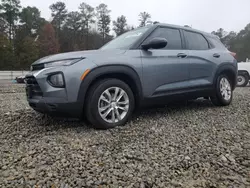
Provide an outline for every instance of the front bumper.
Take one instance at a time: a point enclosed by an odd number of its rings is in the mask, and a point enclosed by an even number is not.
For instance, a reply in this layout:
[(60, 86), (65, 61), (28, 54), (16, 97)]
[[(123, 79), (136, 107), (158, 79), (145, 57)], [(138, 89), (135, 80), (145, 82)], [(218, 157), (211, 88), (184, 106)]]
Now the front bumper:
[(47, 76), (51, 74), (50, 73), (46, 74), (35, 75), (34, 73), (29, 73), (31, 74), (27, 74), (25, 79), (26, 81), (26, 92), (27, 100), (31, 108), (41, 113), (48, 114), (55, 116), (67, 117), (80, 118), (82, 117), (83, 107), (82, 103), (76, 100), (69, 100), (69, 93), (70, 89), (66, 87), (58, 88), (52, 87), (48, 81), (47, 80)]
[(38, 112), (55, 116), (64, 117), (81, 118), (82, 116), (82, 106), (77, 102), (69, 102), (63, 99), (59, 98), (54, 98), (50, 97), (50, 98), (41, 97), (38, 97), (34, 98), (28, 98), (28, 102), (31, 108)]

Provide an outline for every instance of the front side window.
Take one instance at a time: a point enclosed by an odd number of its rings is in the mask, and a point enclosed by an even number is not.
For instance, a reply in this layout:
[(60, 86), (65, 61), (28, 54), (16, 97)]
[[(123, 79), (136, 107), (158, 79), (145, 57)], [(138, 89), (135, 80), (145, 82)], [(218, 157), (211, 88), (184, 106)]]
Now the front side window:
[(101, 48), (100, 48), (101, 50), (116, 49), (127, 49), (131, 47), (143, 34), (147, 32), (150, 27), (141, 27), (143, 28), (136, 29), (125, 33), (114, 39), (105, 45)]
[(152, 39), (157, 37), (164, 38), (168, 41), (168, 43), (164, 49), (182, 49), (182, 44), (180, 32), (178, 29), (174, 29), (170, 28), (161, 27), (159, 28), (158, 28), (147, 38), (145, 42), (149, 42)]
[(207, 50), (209, 49), (209, 45), (207, 41), (204, 37), (204, 36), (198, 33), (191, 32), (187, 31), (183, 32), (185, 33), (185, 37), (187, 41), (188, 45), (188, 49), (191, 50)]

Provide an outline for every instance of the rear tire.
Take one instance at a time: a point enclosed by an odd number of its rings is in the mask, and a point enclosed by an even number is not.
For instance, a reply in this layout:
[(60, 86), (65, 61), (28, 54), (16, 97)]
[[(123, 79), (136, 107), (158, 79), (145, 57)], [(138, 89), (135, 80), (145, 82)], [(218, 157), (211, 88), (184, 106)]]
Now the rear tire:
[(232, 100), (233, 96), (232, 84), (231, 83), (229, 78), (225, 75), (220, 75), (217, 79), (215, 89), (215, 95), (210, 97), (212, 103), (216, 106), (226, 106), (230, 104)]
[(125, 124), (131, 117), (134, 109), (135, 104), (133, 92), (127, 84), (120, 80), (111, 78), (110, 79), (106, 79), (99, 81), (93, 85), (90, 89), (88, 93), (86, 102), (87, 102), (85, 110), (86, 116), (89, 121), (95, 128), (100, 129), (106, 129), (113, 128), (117, 126), (121, 126)]
[(248, 75), (243, 73), (239, 73), (237, 79), (237, 86), (240, 87), (244, 87), (248, 84), (249, 80), (249, 79)]

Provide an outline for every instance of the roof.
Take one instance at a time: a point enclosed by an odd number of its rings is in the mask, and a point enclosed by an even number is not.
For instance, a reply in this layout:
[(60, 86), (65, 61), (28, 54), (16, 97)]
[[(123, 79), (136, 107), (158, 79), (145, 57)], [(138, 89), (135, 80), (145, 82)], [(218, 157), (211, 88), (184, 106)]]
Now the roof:
[(213, 34), (205, 32), (200, 30), (194, 29), (190, 27), (186, 27), (177, 25), (170, 24), (160, 23), (156, 23), (158, 24), (153, 24), (155, 25), (169, 27), (181, 29), (189, 31), (193, 31), (196, 32), (204, 34), (202, 35), (211, 36), (215, 36)]

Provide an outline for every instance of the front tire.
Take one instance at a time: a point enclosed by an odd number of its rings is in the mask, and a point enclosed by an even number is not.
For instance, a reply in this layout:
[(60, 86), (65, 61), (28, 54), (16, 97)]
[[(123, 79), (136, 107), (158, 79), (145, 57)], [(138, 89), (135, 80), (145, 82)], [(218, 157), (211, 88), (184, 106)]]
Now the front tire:
[(216, 106), (226, 106), (230, 104), (232, 100), (233, 96), (232, 85), (230, 81), (226, 75), (220, 75), (217, 79), (215, 89), (215, 95), (210, 97), (212, 103)]
[(239, 73), (237, 79), (237, 86), (240, 87), (245, 87), (247, 85), (249, 81), (249, 77), (245, 74), (241, 73)]
[(86, 111), (86, 116), (89, 121), (95, 128), (102, 129), (106, 129), (113, 128), (117, 126), (121, 126), (125, 124), (131, 117), (135, 104), (133, 92), (127, 84), (120, 80), (111, 78), (113, 79), (108, 79), (102, 80), (96, 83), (91, 87), (87, 97), (87, 104), (85, 109)]

